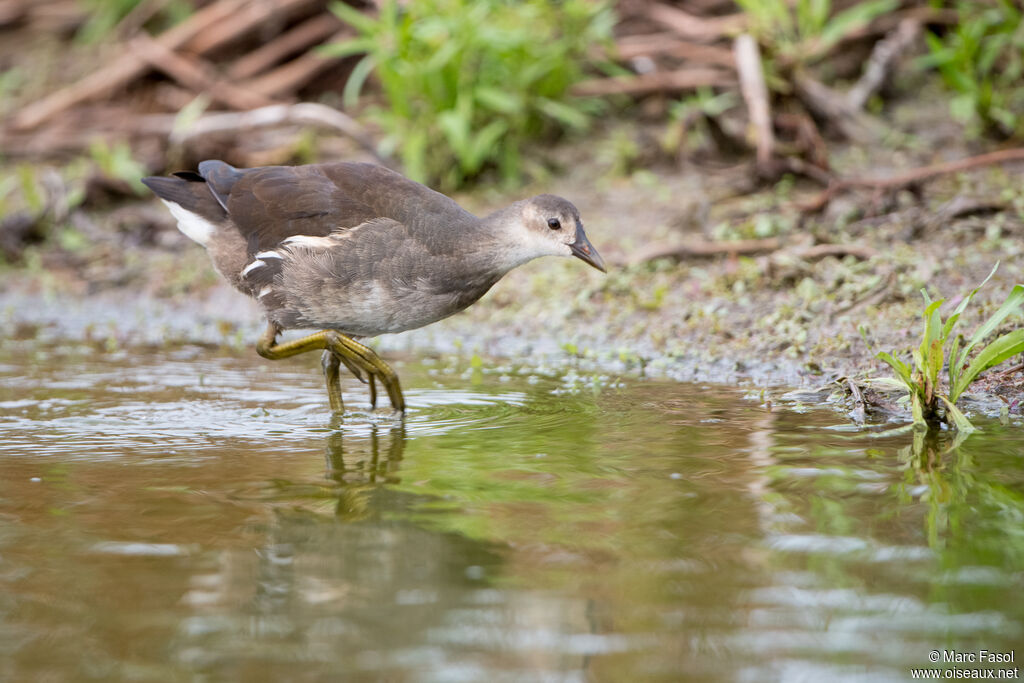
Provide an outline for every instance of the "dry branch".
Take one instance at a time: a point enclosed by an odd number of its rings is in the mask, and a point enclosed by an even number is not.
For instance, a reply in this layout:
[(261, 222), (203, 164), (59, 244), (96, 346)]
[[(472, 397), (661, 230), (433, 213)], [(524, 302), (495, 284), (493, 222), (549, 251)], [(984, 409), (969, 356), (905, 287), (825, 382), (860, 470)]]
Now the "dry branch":
[(121, 39), (128, 40), (141, 31), (145, 23), (151, 19), (169, 4), (170, 0), (142, 0), (126, 14), (118, 23), (113, 33)]
[(768, 91), (764, 78), (762, 63), (758, 46), (755, 39), (749, 34), (744, 33), (736, 37), (734, 44), (734, 51), (742, 96), (746, 104), (750, 121), (750, 132), (753, 137), (758, 167), (765, 168), (771, 160), (774, 147), (774, 140)]
[(230, 131), (250, 130), (285, 125), (311, 125), (331, 130), (347, 136), (387, 165), (391, 162), (377, 154), (373, 139), (359, 123), (342, 112), (322, 104), (314, 103), (299, 103), (290, 105), (279, 104), (241, 112), (208, 113), (181, 130), (176, 128), (177, 116), (168, 114), (144, 116), (139, 120), (137, 132), (152, 135), (167, 136), (173, 144), (186, 144), (207, 136)]
[[(314, 51), (310, 51), (303, 54), (291, 61), (257, 78), (252, 79), (244, 83), (245, 87), (267, 97), (281, 97), (294, 92), (308, 84), (315, 77), (327, 68), (340, 62), (342, 58), (326, 56)], [(339, 40), (349, 34), (347, 29), (334, 34), (334, 39)]]
[(627, 76), (588, 80), (580, 83), (572, 88), (573, 94), (583, 96), (634, 95), (645, 95), (655, 93), (664, 93), (684, 91), (703, 86), (733, 86), (736, 82), (734, 75), (723, 70), (703, 67), (696, 67), (671, 71), (649, 73), (635, 76)]
[(792, 80), (795, 93), (808, 110), (830, 123), (846, 139), (863, 143), (873, 142), (879, 135), (878, 131), (879, 125), (865, 113), (851, 107), (844, 94), (836, 91), (813, 78), (806, 72), (801, 70), (795, 73)]
[(959, 172), (981, 167), (1016, 161), (1024, 161), (1024, 148), (1011, 148), (963, 159), (935, 164), (918, 168), (886, 178), (858, 178), (839, 180), (807, 202), (797, 204), (797, 208), (805, 212), (814, 212), (823, 209), (835, 195), (845, 190), (859, 188), (882, 190), (893, 190), (902, 189), (942, 175)]
[(811, 246), (792, 249), (786, 252), (803, 260), (811, 260), (834, 256), (839, 257), (848, 255), (863, 260), (867, 260), (876, 256), (878, 251), (868, 246), (851, 244), (820, 244)]
[(881, 88), (889, 77), (902, 55), (914, 42), (920, 33), (920, 23), (914, 19), (903, 19), (896, 29), (875, 45), (860, 79), (846, 94), (847, 106), (854, 110), (862, 110), (869, 98)]
[[(121, 89), (150, 69), (149, 63), (139, 59), (134, 53), (125, 52), (116, 59), (73, 84), (57, 91), (21, 109), (13, 118), (13, 125), (17, 128), (33, 128), (62, 112), (83, 102), (101, 98)], [(229, 21), (231, 17), (246, 0), (220, 0), (198, 11), (182, 23), (162, 34), (156, 41), (167, 50), (176, 50), (208, 27), (219, 22)]]
[[(254, 0), (243, 4), (231, 14), (230, 20), (212, 24), (196, 34), (181, 46), (183, 50), (199, 55), (204, 55), (232, 42), (245, 35), (259, 28), (289, 19), (322, 4), (322, 0), (278, 0), (271, 2)], [(220, 0), (218, 5), (230, 0)]]
[(627, 60), (642, 56), (667, 56), (704, 64), (710, 64), (735, 69), (736, 64), (733, 52), (724, 47), (708, 45), (680, 40), (674, 33), (658, 33), (623, 37), (616, 44), (616, 52), (621, 59)]
[(735, 34), (743, 30), (746, 26), (746, 19), (744, 14), (735, 14), (718, 17), (700, 17), (684, 11), (676, 7), (659, 3), (652, 3), (647, 9), (647, 14), (650, 18), (667, 27), (682, 37), (693, 40), (712, 42), (720, 38)]
[(314, 16), (239, 59), (232, 65), (228, 72), (229, 77), (236, 80), (251, 78), (263, 72), (277, 64), (286, 57), (320, 43), (337, 32), (342, 25), (339, 19), (329, 12)]
[(27, 14), (27, 3), (23, 0), (0, 0), (0, 28), (6, 28), (22, 21)]
[(692, 256), (703, 257), (726, 255), (744, 255), (779, 250), (782, 241), (778, 238), (761, 239), (740, 240), (721, 242), (698, 241), (676, 244), (670, 244), (658, 243), (650, 245), (633, 254), (629, 259), (629, 264), (637, 264), (664, 258), (674, 258), (679, 259)]
[(212, 67), (195, 58), (186, 57), (167, 48), (144, 33), (141, 33), (129, 43), (129, 50), (150, 66), (166, 74), (187, 88), (197, 93), (205, 93), (214, 99), (234, 109), (249, 109), (270, 104), (271, 100), (255, 92), (241, 88), (216, 78)]

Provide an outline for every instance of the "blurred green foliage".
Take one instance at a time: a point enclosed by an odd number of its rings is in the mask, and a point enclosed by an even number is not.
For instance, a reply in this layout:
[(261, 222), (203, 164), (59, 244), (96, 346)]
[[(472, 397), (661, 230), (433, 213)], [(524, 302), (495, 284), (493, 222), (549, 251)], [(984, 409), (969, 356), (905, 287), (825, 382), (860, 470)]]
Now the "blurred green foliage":
[[(78, 31), (76, 39), (88, 44), (96, 43), (108, 38), (121, 21), (145, 0), (78, 0), (89, 12), (89, 18)], [(193, 10), (193, 3), (188, 0), (168, 0), (158, 10), (153, 12), (155, 20), (160, 23), (162, 28), (175, 24), (189, 15)]]
[(794, 69), (824, 57), (847, 35), (865, 26), (875, 18), (899, 7), (897, 0), (867, 0), (833, 13), (832, 0), (735, 0), (748, 19), (750, 32), (756, 37), (764, 52), (767, 84), (775, 91), (787, 93), (791, 90), (785, 74)]
[(91, 158), (102, 174), (111, 179), (123, 181), (136, 195), (146, 195), (148, 191), (141, 181), (142, 177), (146, 175), (146, 168), (134, 158), (130, 145), (123, 141), (116, 141), (111, 144), (104, 140), (97, 138), (90, 143), (89, 153)]
[(930, 54), (921, 63), (938, 69), (945, 84), (956, 93), (950, 104), (952, 115), (966, 124), (971, 133), (996, 132), (1006, 137), (1024, 137), (1024, 13), (1015, 0), (972, 0), (959, 2), (960, 21), (942, 37), (933, 33), (927, 33)]
[[(992, 335), (1010, 315), (1018, 316), (1024, 306), (1024, 285), (1015, 285), (1000, 308), (977, 328), (969, 340), (954, 332), (960, 317), (978, 291), (992, 278), (998, 267), (998, 262), (984, 282), (964, 297), (946, 320), (941, 319), (940, 309), (945, 300), (932, 301), (925, 290), (921, 291), (926, 307), (923, 313), (925, 323), (921, 345), (912, 351), (912, 363), (907, 363), (886, 352), (880, 352), (875, 356), (888, 364), (896, 374), (895, 378), (873, 380), (907, 391), (915, 424), (926, 427), (944, 422), (962, 432), (971, 432), (975, 428), (955, 404), (979, 375), (1024, 351), (1024, 328), (1017, 328), (996, 338), (985, 345), (980, 344)], [(948, 390), (943, 394), (939, 375), (944, 366), (948, 366)], [(979, 352), (971, 359), (971, 352), (976, 348)]]
[(566, 0), (557, 4), (539, 0), (425, 0), (401, 6), (394, 0), (383, 0), (377, 16), (368, 16), (344, 3), (334, 3), (332, 10), (359, 33), (355, 38), (327, 47), (332, 55), (366, 54), (354, 69), (344, 90), (346, 104), (354, 105), (369, 74), (376, 74), (387, 106), (374, 108), (370, 114), (385, 130), (384, 152), (397, 152), (410, 178), (438, 184), (452, 190), (489, 168), (498, 168), (504, 180), (516, 183), (524, 172), (519, 150), (528, 141), (552, 136), (565, 130), (585, 130), (602, 103), (598, 100), (572, 97), (568, 90), (583, 77), (594, 50), (609, 41), (615, 19), (608, 5), (590, 0)]

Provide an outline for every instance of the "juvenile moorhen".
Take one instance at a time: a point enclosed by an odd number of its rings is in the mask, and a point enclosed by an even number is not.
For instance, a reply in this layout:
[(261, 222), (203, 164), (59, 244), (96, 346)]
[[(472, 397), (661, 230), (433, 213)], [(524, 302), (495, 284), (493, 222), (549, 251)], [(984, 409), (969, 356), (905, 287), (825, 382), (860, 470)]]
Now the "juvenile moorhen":
[[(343, 411), (339, 374), (341, 363), (369, 386), (372, 406), (376, 404), (375, 377), (383, 383), (394, 410), (405, 412), (405, 403), (395, 371), (374, 352), (355, 339), (422, 327), (469, 307), (512, 269), (542, 255), (573, 256), (604, 272), (604, 262), (587, 238), (576, 207), (561, 197), (545, 194), (517, 202), (482, 219), (462, 209), (455, 201), (395, 172), (373, 164), (341, 162), (290, 167), (282, 166), (238, 169), (218, 160), (200, 162), (197, 172), (179, 172), (170, 177), (147, 177), (142, 180), (169, 208), (182, 232), (206, 248), (217, 270), (238, 290), (258, 300), (270, 324), (255, 347), (267, 359), (278, 359), (321, 348), (331, 410)], [(299, 339), (278, 343), (276, 338), (284, 329), (311, 328), (321, 331)]]

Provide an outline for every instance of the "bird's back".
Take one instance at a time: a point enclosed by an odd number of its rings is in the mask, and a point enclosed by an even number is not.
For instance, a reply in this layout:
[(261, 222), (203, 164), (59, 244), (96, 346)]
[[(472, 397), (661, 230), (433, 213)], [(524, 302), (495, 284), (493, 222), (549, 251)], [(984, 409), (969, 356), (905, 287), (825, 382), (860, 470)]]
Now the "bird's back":
[(386, 218), (403, 225), (432, 251), (450, 249), (461, 228), (471, 229), (479, 221), (451, 199), (384, 167), (366, 163), (344, 162), (291, 167), (282, 165), (239, 170), (221, 161), (202, 161), (198, 173), (185, 172), (169, 177), (150, 177), (143, 180), (168, 206), (178, 220), (181, 231), (207, 248), (216, 267), (235, 287), (246, 293), (255, 294), (239, 275), (258, 252), (275, 248), (289, 238), (300, 236), (321, 237)]

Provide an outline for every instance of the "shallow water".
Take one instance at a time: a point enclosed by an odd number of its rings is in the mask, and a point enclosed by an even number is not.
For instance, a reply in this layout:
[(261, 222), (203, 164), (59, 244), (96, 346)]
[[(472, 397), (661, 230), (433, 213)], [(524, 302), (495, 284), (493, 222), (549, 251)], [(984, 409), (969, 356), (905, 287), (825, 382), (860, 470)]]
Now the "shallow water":
[(767, 408), (740, 390), (443, 362), (397, 363), (412, 409), (404, 423), (366, 412), (367, 393), (355, 380), (343, 385), (351, 413), (332, 422), (313, 357), (275, 363), (207, 348), (106, 352), (79, 343), (34, 349), (32, 342), (7, 340), (0, 350), (0, 680), (243, 680), (448, 681), (905, 680), (937, 650), (1010, 652), (1024, 642), (1024, 446), (1020, 427), (990, 423), (960, 446), (851, 430), (831, 409)]

